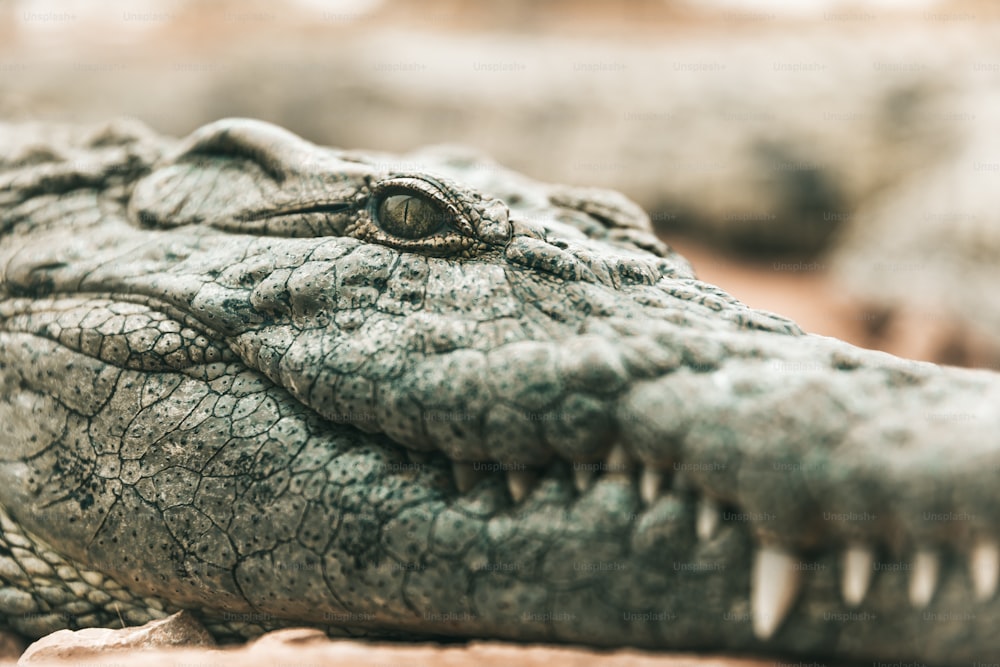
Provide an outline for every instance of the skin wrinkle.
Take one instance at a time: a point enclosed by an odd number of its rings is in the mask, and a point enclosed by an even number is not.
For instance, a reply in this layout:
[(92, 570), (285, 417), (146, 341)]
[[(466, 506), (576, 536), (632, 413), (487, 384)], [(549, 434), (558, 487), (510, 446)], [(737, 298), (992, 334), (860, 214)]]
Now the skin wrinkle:
[[(994, 489), (997, 382), (994, 375), (908, 362), (803, 333), (787, 319), (750, 309), (693, 276), (686, 261), (653, 237), (645, 214), (617, 194), (539, 184), (492, 166), (488, 172), (442, 153), (390, 161), (428, 169), (401, 174), (318, 148), (266, 123), (228, 119), (178, 144), (140, 133), (129, 149), (146, 161), (116, 173), (121, 156), (89, 152), (90, 178), (100, 219), (80, 233), (73, 224), (88, 213), (84, 200), (47, 175), (45, 162), (0, 177), (15, 190), (0, 211), (2, 229), (19, 218), (20, 232), (0, 235), (0, 419), (12, 432), (0, 446), (0, 547), (0, 619), (31, 637), (67, 627), (140, 622), (189, 607), (220, 637), (253, 636), (269, 628), (306, 624), (345, 634), (486, 637), (669, 649), (747, 650), (846, 659), (974, 660), (995, 651), (995, 600), (973, 602), (965, 556), (977, 536), (991, 536), (1000, 508)], [(848, 541), (872, 545), (881, 561), (904, 560), (919, 546), (943, 551), (942, 574), (929, 609), (946, 618), (978, 605), (964, 623), (928, 623), (907, 599), (908, 570), (878, 571), (860, 608), (847, 607), (839, 589), (841, 551)], [(378, 225), (378, 183), (404, 177), (430, 183), (467, 218), (453, 228), (490, 238), (417, 239), (405, 250)], [(751, 620), (751, 566), (761, 545), (787, 550), (808, 566), (795, 604), (772, 637), (756, 637)], [(99, 313), (78, 323), (102, 345), (97, 352), (50, 329), (61, 312)], [(705, 496), (723, 503), (722, 523), (710, 538), (698, 538), (695, 517)], [(313, 203), (346, 195), (351, 211), (280, 216), (291, 202)], [(469, 186), (485, 173), (522, 209)], [(156, 369), (158, 344), (177, 331), (181, 343)], [(467, 463), (472, 487), (460, 492), (453, 460)], [(878, 623), (830, 620), (848, 612), (877, 615)], [(968, 521), (924, 521), (927, 512), (970, 515)], [(272, 213), (241, 222), (233, 216), (251, 205)], [(117, 312), (122, 336), (99, 333)], [(124, 191), (99, 187), (115, 178), (128, 184)], [(944, 441), (963, 449), (965, 457), (947, 455)], [(826, 518), (877, 513), (871, 520)], [(71, 143), (54, 153), (87, 152)], [(32, 200), (57, 194), (40, 210)], [(576, 488), (589, 469), (589, 488)]]

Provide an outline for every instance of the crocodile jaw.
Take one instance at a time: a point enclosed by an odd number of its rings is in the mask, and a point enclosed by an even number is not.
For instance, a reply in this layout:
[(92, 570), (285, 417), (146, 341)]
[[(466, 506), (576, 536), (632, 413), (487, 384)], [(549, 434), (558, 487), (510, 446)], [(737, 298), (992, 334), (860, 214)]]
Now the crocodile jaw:
[[(465, 557), (466, 581), (483, 598), (451, 616), (465, 619), (460, 630), (408, 618), (398, 607), (369, 612), (373, 625), (415, 632), (507, 636), (520, 639), (579, 641), (609, 645), (712, 647), (710, 638), (684, 630), (684, 638), (656, 629), (637, 634), (621, 629), (626, 617), (666, 625), (681, 618), (729, 635), (735, 646), (810, 650), (843, 642), (836, 619), (894, 615), (920, 620), (926, 606), (949, 619), (976, 597), (978, 610), (992, 607), (996, 564), (990, 477), (996, 463), (988, 435), (992, 413), (968, 408), (993, 402), (994, 375), (907, 362), (819, 337), (742, 329), (730, 320), (694, 334), (666, 318), (623, 317), (614, 307), (592, 329), (556, 342), (516, 340), (489, 350), (450, 349), (417, 361), (383, 384), (309, 377), (307, 371), (333, 367), (295, 357), (295, 341), (310, 350), (309, 325), (278, 354), (274, 327), (242, 324), (261, 318), (262, 288), (248, 288), (240, 302), (213, 283), (181, 305), (167, 303), (163, 295), (182, 293), (161, 274), (146, 272), (155, 288), (119, 290), (122, 307), (245, 315), (219, 320), (230, 335), (203, 329), (184, 339), (192, 350), (199, 339), (231, 342), (172, 370), (192, 373), (199, 362), (228, 363), (265, 373), (284, 402), (326, 417), (331, 441), (365, 442), (366, 449), (349, 465), (402, 470), (407, 474), (369, 483), (395, 489), (404, 483), (423, 500), (420, 528), (448, 554), (468, 547), (469, 531), (489, 545)], [(487, 571), (499, 592), (533, 585), (531, 577), (560, 577), (559, 604), (537, 601), (539, 622), (602, 602), (575, 599), (566, 591), (586, 584), (600, 590), (607, 576), (628, 571), (636, 572), (583, 630), (554, 633), (518, 623), (513, 634), (484, 610), (508, 604), (477, 584)], [(77, 340), (67, 324), (75, 317), (83, 341), (87, 314), (110, 304), (32, 301), (8, 302), (6, 326), (57, 340)], [(537, 373), (549, 367), (553, 382), (514, 393), (501, 438), (477, 431), (487, 420), (455, 418), (470, 413), (469, 398), (518, 383), (518, 373)], [(439, 402), (417, 413), (424, 430), (400, 421), (399, 400), (372, 400), (393, 391), (422, 388)], [(369, 566), (411, 572), (439, 555), (422, 550), (415, 558), (378, 543)], [(700, 610), (658, 607), (655, 600), (671, 600), (697, 582), (722, 598), (719, 605)], [(348, 331), (377, 350), (391, 349), (384, 338), (417, 326), (389, 327), (389, 315)], [(943, 462), (938, 445), (947, 434), (963, 443), (968, 458)], [(365, 618), (355, 601), (327, 601), (338, 619)], [(253, 244), (223, 279), (259, 269)], [(269, 609), (319, 624), (324, 621), (288, 600)], [(157, 585), (136, 594), (206, 605), (194, 592), (180, 598)], [(500, 544), (527, 540), (537, 551), (530, 561), (503, 551)], [(356, 376), (364, 376), (364, 348), (336, 361)], [(283, 552), (289, 570), (316, 568), (321, 556), (297, 556)], [(295, 295), (309, 305), (330, 286), (304, 278), (316, 290)], [(91, 563), (113, 558), (111, 552), (74, 552), (74, 558)], [(942, 495), (925, 493), (946, 479), (968, 480)], [(381, 539), (394, 540), (416, 528), (411, 518)], [(160, 582), (170, 577), (163, 563), (142, 563), (142, 574), (160, 571)], [(865, 572), (885, 563), (907, 563), (901, 573)], [(198, 580), (229, 593), (237, 605), (236, 584)], [(441, 515), (475, 524), (440, 530)], [(651, 593), (637, 610), (627, 592), (641, 589)], [(552, 400), (564, 386), (590, 397)], [(191, 250), (179, 274), (206, 260)], [(507, 361), (531, 360), (520, 366), (488, 362), (497, 349)], [(5, 505), (20, 508), (39, 501), (28, 493)], [(909, 407), (894, 423), (884, 420), (888, 408)], [(420, 612), (436, 619), (434, 608), (459, 603), (437, 600)], [(924, 515), (970, 517), (964, 521), (924, 521)], [(110, 277), (94, 271), (95, 288), (107, 289)], [(42, 522), (27, 527), (52, 544)], [(80, 544), (95, 543), (96, 528), (75, 540)], [(441, 559), (437, 567), (453, 572), (458, 561)], [(344, 547), (322, 556), (341, 563)], [(266, 515), (274, 510), (264, 505), (246, 514)], [(38, 468), (32, 478), (47, 479), (54, 473)], [(110, 349), (130, 349), (127, 335)], [(45, 384), (35, 391), (51, 396), (57, 389)], [(111, 357), (104, 361), (127, 367), (131, 361)], [(142, 513), (141, 495), (128, 512)], [(974, 415), (955, 424), (950, 414)], [(418, 452), (437, 452), (421, 464)], [(342, 474), (340, 459), (327, 474)], [(605, 289), (588, 282), (580, 291)], [(372, 576), (358, 565), (353, 576)], [(163, 471), (144, 463), (154, 478)], [(215, 251), (209, 237), (197, 243)], [(887, 444), (872, 452), (871, 440)], [(16, 275), (39, 275), (23, 267)]]

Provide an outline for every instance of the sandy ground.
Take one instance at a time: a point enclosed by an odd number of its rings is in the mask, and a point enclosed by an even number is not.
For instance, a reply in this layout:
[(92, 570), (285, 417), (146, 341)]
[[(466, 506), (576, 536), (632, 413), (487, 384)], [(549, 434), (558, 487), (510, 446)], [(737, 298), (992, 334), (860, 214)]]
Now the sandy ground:
[[(773, 667), (782, 663), (771, 657), (745, 658), (687, 653), (653, 653), (635, 650), (597, 651), (585, 648), (516, 644), (478, 641), (453, 645), (373, 643), (348, 640), (330, 640), (317, 630), (295, 628), (270, 633), (242, 647), (216, 648), (162, 648), (143, 644), (141, 639), (136, 645), (110, 649), (80, 637), (96, 631), (85, 631), (62, 637), (57, 641), (42, 640), (28, 650), (16, 665), (84, 666), (115, 665), (134, 667), (151, 665), (233, 667), (256, 667), (286, 665), (330, 665), (368, 667), (383, 667), (405, 665), (409, 667), (461, 666), (504, 667), (508, 665), (586, 667)], [(116, 633), (125, 644), (134, 643), (127, 635), (141, 634), (130, 628)], [(160, 637), (169, 643), (170, 637)]]

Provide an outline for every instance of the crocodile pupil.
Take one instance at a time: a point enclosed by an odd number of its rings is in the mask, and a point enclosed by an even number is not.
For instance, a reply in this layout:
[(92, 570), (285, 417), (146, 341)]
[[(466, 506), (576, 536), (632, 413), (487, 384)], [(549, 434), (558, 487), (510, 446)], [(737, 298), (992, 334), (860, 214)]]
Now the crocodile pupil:
[(437, 230), (445, 220), (445, 216), (439, 208), (429, 201), (420, 197), (409, 195), (393, 195), (385, 198), (380, 204), (378, 209), (379, 221), (384, 230), (394, 235), (408, 239), (416, 239), (425, 237)]

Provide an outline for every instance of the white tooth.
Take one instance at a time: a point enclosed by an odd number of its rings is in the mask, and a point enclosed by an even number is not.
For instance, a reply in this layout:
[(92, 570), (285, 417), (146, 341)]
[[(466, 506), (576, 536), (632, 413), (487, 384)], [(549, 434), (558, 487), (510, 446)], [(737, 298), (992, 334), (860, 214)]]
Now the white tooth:
[(973, 549), (970, 559), (970, 567), (976, 598), (980, 601), (988, 601), (993, 597), (996, 591), (998, 582), (998, 573), (1000, 573), (1000, 548), (995, 540), (980, 540)]
[(930, 550), (922, 549), (915, 554), (909, 588), (909, 598), (912, 605), (919, 609), (926, 607), (931, 600), (936, 589), (940, 563), (938, 554)]
[(781, 624), (794, 603), (799, 591), (802, 571), (797, 567), (798, 560), (786, 551), (771, 547), (762, 547), (756, 554), (752, 572), (751, 593), (751, 601), (754, 633), (761, 640), (769, 639)]
[(720, 509), (717, 502), (713, 499), (706, 497), (702, 497), (698, 502), (696, 520), (696, 532), (699, 539), (705, 541), (710, 540), (714, 535), (717, 529), (720, 518)]
[(515, 503), (520, 503), (530, 492), (534, 486), (535, 478), (534, 473), (526, 470), (515, 470), (507, 472), (507, 481), (510, 494)]
[(465, 493), (472, 489), (483, 476), (480, 471), (476, 470), (472, 463), (462, 462), (452, 462), (452, 470), (456, 487), (460, 493)]
[(842, 594), (846, 603), (853, 607), (859, 605), (864, 599), (870, 583), (874, 562), (874, 551), (866, 546), (851, 546), (843, 553)]
[(642, 471), (640, 479), (640, 496), (647, 506), (653, 504), (659, 496), (660, 489), (663, 477), (663, 473), (650, 467), (646, 467)]
[(618, 443), (611, 449), (606, 458), (605, 463), (607, 474), (612, 475), (627, 476), (631, 470), (632, 466), (632, 460), (628, 453), (622, 445)]
[(573, 469), (574, 483), (579, 493), (583, 493), (589, 489), (592, 485), (594, 480), (594, 469), (589, 466), (592, 464), (579, 463)]

